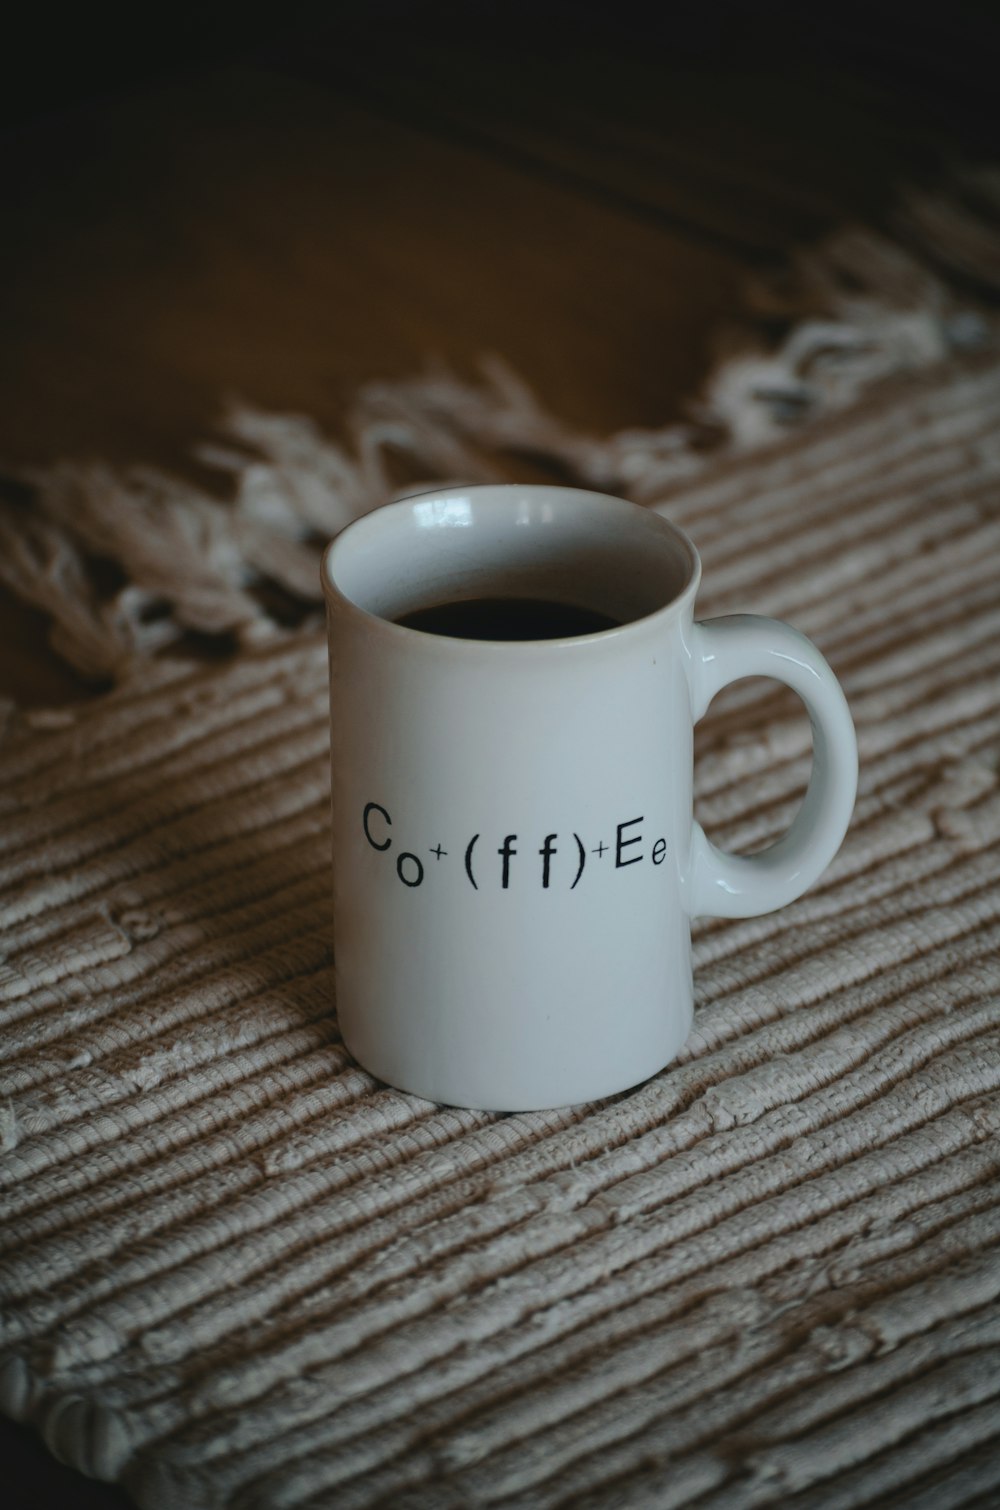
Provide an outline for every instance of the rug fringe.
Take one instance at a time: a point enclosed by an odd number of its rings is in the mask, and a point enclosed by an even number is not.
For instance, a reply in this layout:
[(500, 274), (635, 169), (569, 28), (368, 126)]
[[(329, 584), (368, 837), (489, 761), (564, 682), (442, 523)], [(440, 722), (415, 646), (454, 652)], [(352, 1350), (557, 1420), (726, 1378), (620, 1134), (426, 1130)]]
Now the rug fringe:
[[(751, 282), (746, 293), (747, 321), (715, 367), (686, 419), (654, 429), (628, 429), (598, 440), (548, 413), (525, 383), (498, 356), (483, 360), (478, 382), (436, 367), (411, 380), (370, 384), (361, 391), (342, 444), (327, 437), (306, 417), (266, 413), (234, 399), (197, 458), (226, 476), (234, 492), (231, 503), (164, 471), (72, 461), (18, 475), (32, 490), (29, 504), (0, 500), (0, 583), (52, 618), (51, 643), (56, 653), (86, 677), (125, 683), (147, 659), (167, 649), (179, 655), (192, 632), (248, 645), (317, 620), (319, 547), (351, 519), (398, 494), (397, 464), (433, 483), (509, 478), (511, 459), (528, 455), (568, 482), (654, 503), (720, 459), (769, 445), (796, 427), (856, 403), (876, 382), (995, 345), (1000, 326), (991, 298), (1000, 292), (1000, 169), (991, 166), (956, 170), (949, 194), (903, 193), (895, 219), (899, 240), (853, 226), (792, 255), (780, 275)], [(778, 344), (763, 339), (777, 321), (788, 327)], [(99, 580), (112, 562), (120, 581), (110, 589)], [(274, 588), (296, 611), (279, 613), (273, 603)]]

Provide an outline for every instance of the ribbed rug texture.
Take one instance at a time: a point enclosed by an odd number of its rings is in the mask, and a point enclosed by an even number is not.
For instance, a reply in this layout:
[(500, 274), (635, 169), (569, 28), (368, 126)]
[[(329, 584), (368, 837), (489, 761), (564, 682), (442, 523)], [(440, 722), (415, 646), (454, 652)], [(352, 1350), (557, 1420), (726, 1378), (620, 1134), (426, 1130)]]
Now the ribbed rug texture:
[[(385, 1087), (353, 1064), (338, 1035), (331, 950), (325, 637), (315, 628), (267, 639), (220, 666), (153, 660), (115, 693), (53, 714), (14, 716), (0, 750), (2, 967), (0, 971), (0, 1404), (86, 1473), (122, 1481), (143, 1510), (469, 1510), (670, 1510), (989, 1507), (1000, 1494), (1000, 363), (983, 355), (874, 388), (856, 405), (748, 456), (727, 456), (665, 489), (656, 505), (691, 534), (705, 559), (699, 616), (746, 610), (786, 618), (816, 640), (844, 684), (858, 728), (862, 776), (853, 826), (838, 859), (810, 894), (770, 917), (695, 924), (696, 1026), (678, 1061), (635, 1090), (602, 1103), (510, 1117), (442, 1107)], [(722, 697), (697, 730), (697, 813), (714, 838), (729, 848), (756, 848), (786, 829), (810, 773), (809, 723), (791, 694), (749, 682)]]

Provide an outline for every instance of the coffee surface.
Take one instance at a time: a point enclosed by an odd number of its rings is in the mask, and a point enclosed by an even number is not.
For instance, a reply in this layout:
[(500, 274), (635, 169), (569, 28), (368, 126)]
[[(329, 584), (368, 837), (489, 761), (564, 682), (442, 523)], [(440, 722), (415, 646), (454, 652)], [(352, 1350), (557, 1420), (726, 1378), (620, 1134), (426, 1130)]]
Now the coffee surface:
[(594, 609), (550, 600), (527, 598), (484, 597), (446, 602), (417, 609), (398, 617), (395, 622), (406, 627), (437, 635), (474, 640), (510, 641), (529, 641), (581, 636), (616, 627), (620, 621)]

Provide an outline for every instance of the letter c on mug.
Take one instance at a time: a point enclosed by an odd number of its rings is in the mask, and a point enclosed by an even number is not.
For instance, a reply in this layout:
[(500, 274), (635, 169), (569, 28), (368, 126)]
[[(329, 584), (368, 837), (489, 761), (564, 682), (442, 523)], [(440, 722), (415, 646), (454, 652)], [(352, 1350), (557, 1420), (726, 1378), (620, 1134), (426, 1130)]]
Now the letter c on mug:
[(391, 840), (388, 836), (382, 843), (377, 842), (373, 836), (369, 826), (369, 819), (372, 812), (377, 812), (381, 814), (387, 825), (391, 826), (392, 820), (386, 809), (377, 803), (370, 802), (364, 807), (363, 820), (363, 826), (366, 838), (371, 846), (378, 851), (385, 851), (391, 846)]

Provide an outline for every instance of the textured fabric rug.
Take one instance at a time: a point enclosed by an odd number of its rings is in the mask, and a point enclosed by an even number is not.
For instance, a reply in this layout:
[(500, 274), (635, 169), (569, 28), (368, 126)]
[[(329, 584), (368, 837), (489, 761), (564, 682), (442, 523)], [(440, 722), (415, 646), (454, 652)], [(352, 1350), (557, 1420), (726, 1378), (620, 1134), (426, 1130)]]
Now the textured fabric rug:
[[(408, 448), (443, 475), (485, 475), (499, 451), (542, 451), (569, 479), (640, 495), (688, 529), (705, 558), (704, 615), (746, 609), (787, 618), (816, 639), (842, 680), (858, 726), (862, 785), (843, 852), (813, 892), (772, 917), (696, 926), (696, 1027), (678, 1062), (633, 1092), (594, 1105), (508, 1116), (446, 1109), (384, 1087), (354, 1065), (338, 1037), (330, 950), (325, 643), (312, 618), (285, 630), (254, 595), (255, 564), (314, 595), (312, 540), (386, 484), (300, 426), (254, 421), (265, 460), (217, 456), (239, 472), (236, 524), (217, 527), (208, 502), (165, 480), (74, 471), (45, 479), (49, 511), (5, 527), (36, 602), (47, 592), (66, 648), (91, 669), (122, 675), (117, 690), (73, 709), (11, 714), (0, 752), (0, 918), (0, 1405), (87, 1474), (122, 1482), (144, 1510), (497, 1507), (971, 1507), (1000, 1498), (1000, 372), (984, 323), (946, 308), (910, 377), (881, 378), (877, 340), (842, 349), (826, 387), (766, 358), (781, 380), (753, 387), (749, 439), (735, 408), (726, 443), (713, 452), (685, 430), (591, 442), (545, 423), (521, 390), (459, 390), (443, 379), (375, 395), (380, 443)], [(809, 775), (809, 727), (793, 697), (752, 682), (720, 698), (698, 730), (698, 817), (728, 848), (761, 846), (786, 828)], [(57, 512), (72, 495), (79, 541), (111, 527), (87, 504), (119, 490), (134, 511), (132, 584), (109, 605), (87, 592)], [(223, 665), (147, 656), (194, 625), (238, 633), (243, 649)], [(142, 500), (203, 569), (151, 586)], [(835, 412), (785, 434), (792, 378)], [(852, 359), (873, 369), (843, 392)], [(728, 366), (715, 393), (733, 392), (740, 369)]]

